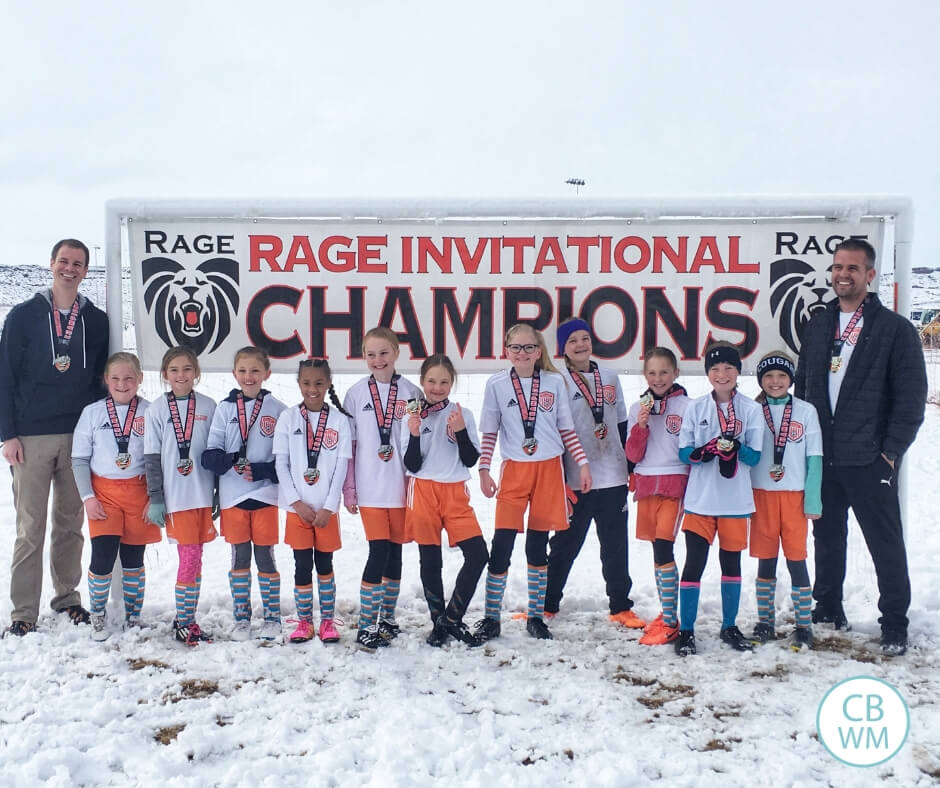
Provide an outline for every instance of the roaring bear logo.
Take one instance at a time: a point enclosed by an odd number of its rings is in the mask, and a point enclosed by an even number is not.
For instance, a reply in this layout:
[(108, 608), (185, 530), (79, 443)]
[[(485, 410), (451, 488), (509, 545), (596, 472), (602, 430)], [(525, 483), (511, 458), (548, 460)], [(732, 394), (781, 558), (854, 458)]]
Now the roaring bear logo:
[(799, 354), (801, 337), (804, 328), (816, 311), (825, 307), (825, 297), (831, 293), (828, 270), (821, 271), (801, 260), (790, 258), (772, 261), (770, 268), (770, 301), (771, 313), (778, 318), (780, 335), (788, 347), (795, 353)]
[(190, 348), (197, 356), (207, 349), (211, 352), (217, 349), (229, 334), (233, 316), (238, 313), (239, 303), (238, 285), (239, 274), (237, 261), (227, 258), (208, 259), (191, 270), (171, 259), (162, 256), (142, 260), (144, 302), (148, 313), (152, 315), (156, 332), (167, 346), (182, 345)]
[(329, 428), (325, 430), (323, 438), (323, 446), (328, 449), (334, 449), (338, 443), (338, 433), (335, 429)]
[(550, 412), (554, 405), (554, 394), (551, 392), (540, 392), (539, 397), (539, 408), (543, 411)]

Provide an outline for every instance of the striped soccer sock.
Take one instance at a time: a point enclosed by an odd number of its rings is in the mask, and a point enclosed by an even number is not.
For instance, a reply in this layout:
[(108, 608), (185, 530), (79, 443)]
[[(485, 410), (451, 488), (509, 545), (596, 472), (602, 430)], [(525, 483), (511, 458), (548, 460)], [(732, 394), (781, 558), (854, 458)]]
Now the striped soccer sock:
[(263, 613), (265, 621), (272, 621), (279, 622), (281, 618), (280, 601), (280, 577), (279, 573), (258, 573), (258, 582), (263, 608)]
[(189, 613), (189, 609), (187, 605), (187, 594), (190, 584), (186, 583), (177, 583), (175, 586), (175, 594), (176, 616), (177, 622), (182, 626), (187, 626), (193, 623), (193, 616)]
[(500, 611), (507, 580), (507, 572), (500, 575), (495, 575), (488, 571), (485, 586), (485, 603), (484, 614), (486, 618), (490, 618), (499, 621), (500, 619)]
[(741, 577), (722, 576), (721, 581), (722, 610), (723, 620), (722, 629), (735, 626), (737, 616), (739, 609), (741, 589)]
[(697, 616), (697, 612), (700, 593), (700, 582), (680, 582), (679, 587), (679, 616), (680, 630), (693, 630)]
[(528, 609), (527, 614), (529, 618), (543, 618), (544, 610), (545, 591), (547, 584), (547, 566), (539, 566), (527, 565), (527, 572), (528, 598)]
[(361, 582), (360, 589), (360, 612), (358, 626), (360, 630), (368, 629), (375, 625), (383, 591), (383, 584), (372, 584)]
[(90, 612), (95, 615), (104, 615), (109, 596), (112, 573), (104, 575), (96, 575), (90, 572), (87, 577), (89, 597), (89, 602)]
[(235, 621), (249, 621), (251, 617), (251, 569), (229, 570), (229, 579), (233, 605), (233, 616)]
[(764, 579), (758, 577), (755, 582), (758, 618), (761, 623), (766, 624), (773, 628), (775, 625), (775, 600), (776, 578), (768, 579)]
[(125, 616), (129, 620), (139, 618), (143, 600), (146, 581), (145, 567), (130, 569), (123, 569), (122, 582)]
[(312, 585), (295, 586), (294, 595), (297, 618), (303, 621), (312, 622), (313, 612), (313, 589)]
[(675, 627), (678, 623), (677, 613), (679, 576), (675, 562), (658, 568), (659, 577), (661, 585), (661, 600), (663, 615), (663, 622), (670, 627)]
[(395, 613), (400, 591), (400, 579), (396, 579), (383, 577), (382, 580), (383, 593), (381, 597), (381, 602), (380, 619), (386, 621), (391, 622), (395, 622)]
[(336, 587), (334, 573), (326, 575), (317, 575), (317, 581), (321, 620), (333, 619), (335, 610), (335, 599)]
[(189, 623), (194, 623), (201, 591), (201, 573), (196, 578), (195, 582), (187, 585), (186, 594), (186, 606), (188, 619)]
[(793, 603), (797, 627), (804, 628), (810, 628), (812, 623), (811, 613), (812, 603), (812, 587), (804, 587), (792, 586), (791, 591), (791, 599)]

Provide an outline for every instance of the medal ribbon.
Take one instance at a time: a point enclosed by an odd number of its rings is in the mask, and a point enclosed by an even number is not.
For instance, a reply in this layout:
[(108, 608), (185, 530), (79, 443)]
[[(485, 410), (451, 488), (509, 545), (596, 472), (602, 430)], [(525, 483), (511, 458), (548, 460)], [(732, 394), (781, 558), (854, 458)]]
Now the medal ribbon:
[(512, 385), (523, 425), (525, 438), (530, 440), (534, 437), (540, 386), (539, 370), (535, 369), (533, 373), (530, 394), (528, 404), (525, 403), (524, 392), (519, 377), (515, 370), (511, 368), (510, 373)]
[(782, 465), (784, 454), (787, 444), (792, 411), (792, 395), (788, 395), (781, 422), (779, 434), (775, 432), (773, 422), (772, 415), (769, 404), (765, 401), (763, 404), (763, 411), (764, 417), (774, 439), (774, 459), (773, 461), (775, 465)]
[(421, 401), (420, 418), (425, 419), (430, 414), (442, 410), (449, 404), (449, 400), (445, 399), (431, 406), (423, 397)]
[(68, 349), (72, 336), (79, 312), (79, 304), (77, 298), (73, 303), (68, 315), (66, 327), (64, 333), (61, 324), (60, 315), (53, 302), (51, 309), (51, 315), (56, 337), (57, 354), (64, 354)]
[(842, 347), (862, 317), (863, 309), (868, 300), (867, 295), (853, 314), (841, 335), (839, 333), (839, 324), (838, 315), (836, 320), (832, 350), (832, 355), (833, 359), (841, 357)]
[(397, 397), (397, 381), (401, 375), (395, 375), (391, 379), (386, 407), (383, 412), (379, 390), (373, 375), (369, 377), (368, 384), (372, 400), (375, 417), (379, 434), (380, 445), (385, 446), (391, 445), (391, 435), (394, 414)]
[(188, 403), (185, 429), (182, 425), (177, 402), (175, 396), (172, 392), (167, 392), (168, 405), (177, 443), (180, 460), (188, 460), (189, 456), (196, 408), (195, 395), (192, 391), (188, 396)]
[(242, 445), (238, 455), (240, 459), (244, 459), (247, 454), (247, 442), (249, 432), (259, 416), (263, 403), (264, 393), (260, 391), (256, 398), (250, 418), (246, 424), (246, 417), (245, 398), (243, 392), (239, 391), (236, 397), (236, 406), (239, 430), (242, 441)]
[(716, 405), (720, 430), (722, 437), (730, 440), (734, 439), (735, 423), (735, 415), (733, 403), (734, 393), (728, 403), (728, 414), (726, 418), (716, 399)]
[(106, 397), (106, 407), (113, 434), (117, 443), (119, 453), (124, 454), (128, 452), (129, 441), (134, 418), (138, 406), (139, 398), (135, 395), (130, 401), (124, 423), (122, 426), (118, 417), (116, 406), (111, 396)]
[(302, 402), (299, 406), (301, 415), (306, 425), (306, 442), (308, 461), (307, 469), (315, 469), (317, 465), (323, 437), (326, 427), (327, 420), (329, 412), (329, 406), (325, 401), (320, 411), (317, 428), (315, 434), (312, 428), (308, 415), (308, 411)]
[(569, 373), (576, 386), (582, 394), (590, 407), (595, 424), (601, 424), (604, 419), (604, 410), (603, 387), (600, 373), (596, 362), (591, 361), (589, 369), (593, 374), (595, 386), (595, 394), (592, 395), (589, 388), (581, 375), (573, 369), (569, 369)]

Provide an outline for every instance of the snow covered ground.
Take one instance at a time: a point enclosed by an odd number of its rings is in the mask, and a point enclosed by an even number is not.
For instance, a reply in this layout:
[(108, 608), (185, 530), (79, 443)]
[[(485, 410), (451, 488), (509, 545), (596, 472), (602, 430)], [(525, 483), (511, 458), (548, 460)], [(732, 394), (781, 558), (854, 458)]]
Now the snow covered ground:
[[(189, 650), (170, 639), (176, 550), (164, 543), (147, 550), (146, 628), (136, 633), (116, 633), (103, 645), (48, 611), (41, 615), (38, 634), (0, 640), (0, 784), (5, 785), (331, 785), (643, 785), (662, 780), (682, 786), (775, 785), (936, 785), (940, 776), (940, 586), (935, 584), (940, 557), (936, 481), (940, 472), (940, 409), (929, 405), (926, 423), (908, 459), (911, 498), (907, 534), (914, 590), (909, 653), (903, 658), (883, 660), (879, 651), (874, 573), (857, 527), (851, 529), (846, 609), (855, 629), (847, 635), (817, 628), (817, 651), (792, 654), (782, 641), (742, 655), (719, 646), (719, 572), (714, 555), (703, 581), (698, 657), (681, 660), (668, 648), (640, 647), (637, 634), (609, 623), (594, 532), (573, 571), (551, 642), (534, 641), (510, 615), (526, 606), (524, 555), (518, 546), (507, 592), (503, 637), (475, 651), (455, 643), (436, 651), (423, 642), (430, 625), (419, 582), (416, 547), (407, 546), (399, 616), (404, 632), (390, 648), (374, 655), (353, 648), (358, 583), (367, 550), (358, 517), (342, 514), (344, 547), (336, 556), (339, 615), (349, 623), (339, 644), (288, 645), (230, 641), (231, 606), (226, 577), (230, 552), (221, 540), (207, 546), (199, 619), (217, 642)], [(863, 770), (837, 762), (816, 738), (816, 711), (831, 686), (856, 674), (875, 676), (896, 685), (910, 707), (910, 737), (898, 756), (882, 765)], [(630, 539), (633, 598), (641, 616), (657, 611), (650, 547)], [(0, 484), (0, 587), (7, 588), (15, 522), (10, 486)], [(746, 559), (740, 626), (748, 632), (755, 622), (754, 560)], [(278, 548), (285, 618), (292, 614), (292, 557), (283, 545)], [(455, 398), (479, 412), (483, 378), (460, 378)], [(789, 632), (792, 621), (782, 567), (777, 611), (780, 631)], [(492, 533), (492, 503), (482, 498), (473, 478), (474, 503), (487, 536)], [(294, 381), (278, 376), (271, 388), (289, 404), (298, 400)], [(229, 388), (230, 379), (213, 375), (199, 389), (219, 399)], [(445, 551), (445, 585), (452, 582), (459, 564), (459, 551)], [(641, 393), (640, 378), (623, 378), (628, 399)], [(146, 375), (144, 394), (152, 396), (162, 390), (153, 374)], [(482, 588), (467, 615), (473, 622), (482, 612)], [(682, 380), (694, 395), (703, 389), (701, 376)], [(0, 622), (9, 620), (10, 602), (0, 598)], [(42, 602), (47, 611), (51, 594), (47, 575)], [(756, 394), (754, 379), (743, 379), (743, 391)], [(341, 396), (353, 378), (336, 379)]]

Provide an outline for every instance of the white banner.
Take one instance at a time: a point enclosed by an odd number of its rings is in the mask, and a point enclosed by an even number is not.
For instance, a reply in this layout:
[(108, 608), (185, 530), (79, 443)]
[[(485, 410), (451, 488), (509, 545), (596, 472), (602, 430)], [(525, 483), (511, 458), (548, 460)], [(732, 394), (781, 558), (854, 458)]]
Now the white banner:
[(886, 222), (878, 218), (838, 221), (819, 219), (714, 219), (643, 221), (576, 219), (523, 220), (483, 216), (456, 220), (364, 220), (334, 222), (323, 219), (136, 219), (127, 223), (138, 349), (145, 367), (156, 368), (166, 347), (181, 344), (194, 348), (205, 371), (230, 371), (235, 350), (250, 343), (268, 350), (274, 370), (294, 372), (303, 357), (328, 357), (335, 373), (362, 371), (362, 335), (374, 325), (387, 325), (398, 334), (402, 345), (399, 368), (413, 373), (429, 353), (447, 352), (460, 372), (486, 372), (505, 367), (503, 335), (516, 322), (529, 322), (545, 332), (549, 349), (556, 354), (554, 326), (571, 315), (581, 316), (593, 326), (595, 357), (627, 373), (641, 373), (644, 350), (657, 344), (674, 349), (681, 363), (698, 361), (708, 343), (721, 338), (739, 346), (748, 372), (768, 350), (798, 351), (800, 330), (813, 310), (832, 297), (827, 274), (835, 245), (848, 236), (864, 237), (881, 252)]

